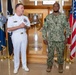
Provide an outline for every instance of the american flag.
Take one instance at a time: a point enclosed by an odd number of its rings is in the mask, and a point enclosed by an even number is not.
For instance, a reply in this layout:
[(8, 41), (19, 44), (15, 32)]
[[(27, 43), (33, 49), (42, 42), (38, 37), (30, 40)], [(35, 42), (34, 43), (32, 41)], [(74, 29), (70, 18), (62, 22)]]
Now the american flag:
[(76, 52), (76, 0), (72, 0), (72, 5), (70, 13), (70, 19), (69, 17), (70, 26), (72, 31), (71, 38), (71, 42), (70, 53), (70, 57), (71, 61), (75, 56)]

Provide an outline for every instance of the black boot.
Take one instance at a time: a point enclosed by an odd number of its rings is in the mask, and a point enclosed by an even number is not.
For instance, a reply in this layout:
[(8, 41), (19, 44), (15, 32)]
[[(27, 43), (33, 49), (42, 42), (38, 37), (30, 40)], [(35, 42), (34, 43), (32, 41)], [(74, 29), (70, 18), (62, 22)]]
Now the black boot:
[(50, 67), (48, 66), (46, 70), (47, 72), (51, 72), (52, 66)]

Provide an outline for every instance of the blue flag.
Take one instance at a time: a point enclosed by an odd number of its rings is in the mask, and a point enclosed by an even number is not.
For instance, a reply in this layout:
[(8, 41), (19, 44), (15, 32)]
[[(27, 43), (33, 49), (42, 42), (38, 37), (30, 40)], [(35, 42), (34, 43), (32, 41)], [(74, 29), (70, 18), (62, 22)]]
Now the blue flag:
[(5, 36), (4, 31), (2, 27), (0, 27), (0, 51), (3, 50), (3, 49), (6, 45), (5, 40)]
[(4, 46), (5, 48), (6, 43), (5, 42), (5, 38), (4, 27), (3, 26), (6, 22), (6, 17), (3, 16), (2, 11), (1, 4), (1, 0), (0, 1), (0, 51), (3, 50)]

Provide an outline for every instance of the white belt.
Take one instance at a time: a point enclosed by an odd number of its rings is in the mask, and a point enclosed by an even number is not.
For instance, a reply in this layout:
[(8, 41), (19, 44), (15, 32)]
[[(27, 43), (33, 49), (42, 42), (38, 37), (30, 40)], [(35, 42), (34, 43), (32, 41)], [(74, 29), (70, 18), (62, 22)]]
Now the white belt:
[(13, 34), (17, 33), (18, 34), (24, 34), (26, 32), (13, 32)]

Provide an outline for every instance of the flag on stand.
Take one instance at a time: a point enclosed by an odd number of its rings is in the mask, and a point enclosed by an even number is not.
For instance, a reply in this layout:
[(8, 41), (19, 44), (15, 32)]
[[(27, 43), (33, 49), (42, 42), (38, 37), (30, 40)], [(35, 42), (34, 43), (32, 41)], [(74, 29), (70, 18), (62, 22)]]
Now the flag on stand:
[[(12, 55), (13, 53), (13, 46), (11, 38), (11, 32), (9, 32), (8, 35), (8, 47), (9, 55)], [(12, 0), (7, 0), (7, 15), (9, 16), (13, 15), (13, 11), (12, 4)]]
[(2, 13), (2, 9), (1, 0), (0, 1), (0, 51), (3, 50), (6, 45), (5, 38), (5, 34), (3, 25), (6, 23), (6, 19), (3, 15)]
[(13, 13), (12, 2), (11, 0), (7, 0), (7, 15), (13, 15)]
[(72, 60), (75, 56), (76, 52), (76, 0), (72, 0), (72, 5), (70, 13), (70, 15), (69, 19), (70, 25), (72, 32), (70, 37), (69, 40), (71, 40), (70, 55), (70, 59)]

